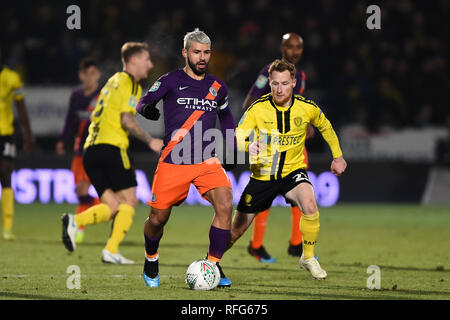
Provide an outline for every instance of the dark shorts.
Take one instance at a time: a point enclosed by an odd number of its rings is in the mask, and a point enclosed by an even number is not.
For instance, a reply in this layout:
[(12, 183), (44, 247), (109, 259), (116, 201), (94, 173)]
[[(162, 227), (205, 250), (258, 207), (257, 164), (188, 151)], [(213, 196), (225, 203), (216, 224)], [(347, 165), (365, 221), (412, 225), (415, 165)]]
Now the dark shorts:
[(6, 136), (0, 136), (0, 159), (14, 160), (16, 157), (16, 146), (12, 135), (8, 135)]
[[(237, 207), (237, 210), (244, 213), (258, 213), (270, 208), (274, 199), (279, 195), (284, 195), (301, 183), (305, 182), (311, 184), (306, 171), (302, 169), (299, 169), (292, 172), (285, 177), (279, 180), (263, 181), (251, 178), (243, 192)], [(286, 199), (286, 202), (293, 204), (290, 200)]]
[(83, 160), (84, 168), (92, 184), (95, 188), (100, 198), (106, 189), (112, 189), (114, 192), (137, 186), (135, 170), (129, 156), (128, 151), (111, 145), (103, 144), (91, 146), (84, 151)]

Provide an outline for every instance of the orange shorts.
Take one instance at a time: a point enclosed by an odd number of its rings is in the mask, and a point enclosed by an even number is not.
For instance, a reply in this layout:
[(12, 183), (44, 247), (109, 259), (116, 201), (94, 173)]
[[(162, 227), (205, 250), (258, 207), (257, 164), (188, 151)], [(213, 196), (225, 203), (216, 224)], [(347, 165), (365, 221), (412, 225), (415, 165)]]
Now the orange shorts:
[(167, 209), (174, 205), (178, 206), (185, 200), (188, 194), (192, 182), (202, 196), (209, 190), (220, 187), (227, 187), (232, 188), (229, 179), (217, 158), (211, 158), (200, 164), (184, 165), (178, 165), (166, 163), (160, 161), (154, 175), (152, 187), (152, 197), (148, 204), (157, 209)]
[(75, 184), (78, 184), (80, 181), (84, 181), (90, 183), (90, 180), (87, 174), (84, 169), (83, 163), (83, 159), (81, 155), (77, 155), (73, 157), (73, 159), (71, 169), (73, 173), (74, 177)]

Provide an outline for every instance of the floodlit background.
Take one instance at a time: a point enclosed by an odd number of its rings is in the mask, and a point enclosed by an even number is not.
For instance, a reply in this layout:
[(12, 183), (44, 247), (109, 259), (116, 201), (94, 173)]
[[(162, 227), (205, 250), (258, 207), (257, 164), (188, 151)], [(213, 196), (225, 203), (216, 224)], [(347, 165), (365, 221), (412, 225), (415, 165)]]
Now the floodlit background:
[[(336, 128), (349, 168), (340, 180), (338, 202), (379, 202), (450, 203), (449, 144), (450, 116), (447, 95), (450, 89), (448, 56), (449, 44), (445, 40), (450, 27), (446, 20), (450, 9), (450, 1), (442, 0), (431, 3), (405, 0), (378, 2), (381, 12), (381, 29), (368, 30), (366, 23), (370, 15), (366, 10), (370, 1), (273, 1), (267, 0), (245, 1), (210, 1), (200, 0), (180, 2), (166, 1), (29, 1), (4, 3), (0, 15), (0, 28), (3, 63), (18, 71), (25, 82), (26, 101), (37, 145), (31, 160), (19, 154), (16, 169), (53, 169), (70, 168), (70, 144), (67, 157), (56, 157), (54, 147), (62, 128), (71, 89), (78, 84), (77, 71), (79, 60), (88, 55), (96, 57), (100, 63), (103, 84), (115, 71), (121, 70), (120, 47), (125, 41), (147, 41), (155, 67), (143, 85), (145, 91), (162, 74), (184, 65), (181, 53), (183, 35), (197, 26), (211, 37), (213, 52), (209, 70), (229, 85), (229, 95), (236, 123), (242, 114), (242, 102), (261, 68), (280, 56), (280, 39), (285, 32), (296, 32), (304, 38), (304, 53), (300, 63), (307, 76), (305, 96), (317, 102)], [(319, 134), (307, 144), (311, 161), (310, 171), (318, 176), (329, 169), (330, 151)], [(140, 142), (133, 141), (132, 148), (138, 168), (144, 170), (150, 186), (156, 159)], [(81, 30), (70, 30), (65, 26), (69, 15), (65, 9), (73, 3), (81, 8)], [(152, 135), (163, 136), (163, 122), (149, 122), (138, 116), (140, 122)], [(34, 172), (29, 177), (37, 187), (34, 200), (39, 201), (39, 174)], [(232, 173), (238, 181), (243, 167)]]

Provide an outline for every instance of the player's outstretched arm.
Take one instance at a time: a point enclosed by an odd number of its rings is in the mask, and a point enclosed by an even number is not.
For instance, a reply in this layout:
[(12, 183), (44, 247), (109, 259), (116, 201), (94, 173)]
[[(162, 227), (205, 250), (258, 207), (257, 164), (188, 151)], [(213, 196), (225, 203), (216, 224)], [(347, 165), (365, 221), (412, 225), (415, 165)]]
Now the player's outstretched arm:
[(343, 156), (340, 156), (340, 157), (333, 159), (332, 163), (331, 164), (331, 172), (337, 176), (339, 176), (346, 170), (347, 164)]
[(159, 153), (163, 145), (163, 141), (160, 139), (153, 138), (142, 129), (136, 120), (135, 116), (131, 113), (125, 112), (121, 114), (121, 123), (124, 128), (132, 135), (146, 144), (155, 152)]

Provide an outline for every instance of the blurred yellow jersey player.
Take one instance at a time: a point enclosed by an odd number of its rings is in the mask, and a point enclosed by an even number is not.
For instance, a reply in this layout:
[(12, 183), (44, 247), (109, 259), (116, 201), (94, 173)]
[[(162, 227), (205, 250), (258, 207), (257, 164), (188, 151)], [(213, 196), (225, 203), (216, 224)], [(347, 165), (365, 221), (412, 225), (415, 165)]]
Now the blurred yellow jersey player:
[(324, 138), (329, 144), (334, 158), (338, 158), (342, 153), (335, 133), (329, 121), (315, 103), (299, 95), (293, 95), (290, 105), (283, 107), (277, 106), (274, 102), (272, 93), (263, 96), (252, 104), (240, 121), (237, 132), (238, 147), (242, 150), (248, 150), (250, 132), (255, 131), (254, 141), (260, 141), (265, 147), (257, 156), (250, 156), (250, 167), (252, 178), (265, 181), (281, 179), (297, 169), (305, 169), (307, 165), (304, 160), (304, 149), (308, 122), (318, 128)]
[(134, 80), (133, 76), (126, 72), (122, 71), (113, 75), (102, 89), (96, 106), (91, 117), (91, 124), (89, 128), (89, 133), (84, 146), (86, 148), (93, 145), (102, 144), (110, 144), (123, 149), (127, 149), (129, 145), (128, 132), (122, 127), (120, 119), (122, 113), (127, 113), (136, 114), (136, 105), (142, 94), (142, 88), (140, 84)]
[(16, 103), (18, 110), (19, 119), (23, 129), (24, 142), (23, 147), (25, 152), (29, 152), (34, 144), (24, 100), (23, 84), (18, 73), (2, 65), (0, 72), (0, 182), (2, 187), (1, 196), (2, 225), (3, 233), (3, 239), (8, 240), (14, 240), (15, 236), (12, 234), (12, 230), (14, 211), (14, 193), (11, 187), (11, 177), (14, 166), (14, 160), (16, 156), (16, 147), (14, 139), (14, 119), (13, 104)]
[(75, 216), (71, 214), (63, 214), (62, 219), (63, 232), (62, 237), (64, 246), (70, 251), (74, 251), (76, 246), (75, 237), (77, 228), (89, 225), (105, 222), (114, 219), (110, 236), (102, 252), (102, 261), (106, 263), (119, 264), (133, 264), (135, 261), (125, 258), (119, 251), (119, 246), (131, 226), (137, 203), (136, 190), (137, 183), (135, 171), (128, 149), (130, 134), (142, 141), (154, 152), (160, 152), (164, 142), (160, 139), (154, 139), (141, 128), (135, 118), (137, 103), (142, 93), (142, 89), (138, 82), (146, 78), (153, 66), (147, 44), (139, 42), (127, 42), (122, 47), (121, 53), (123, 66), (123, 71), (118, 72), (111, 77), (101, 91), (96, 106), (91, 115), (91, 122), (89, 128), (89, 133), (84, 146), (83, 163), (86, 172), (100, 199), (101, 203), (91, 207)]

